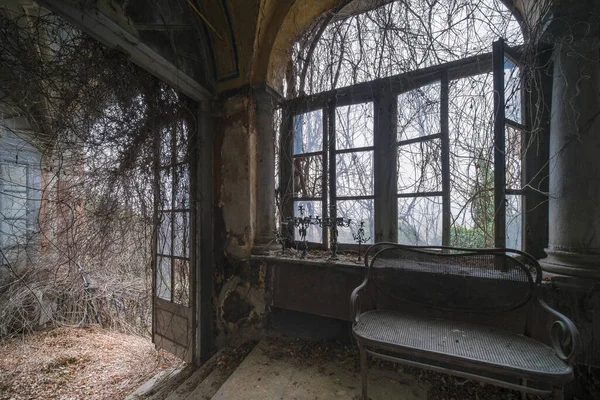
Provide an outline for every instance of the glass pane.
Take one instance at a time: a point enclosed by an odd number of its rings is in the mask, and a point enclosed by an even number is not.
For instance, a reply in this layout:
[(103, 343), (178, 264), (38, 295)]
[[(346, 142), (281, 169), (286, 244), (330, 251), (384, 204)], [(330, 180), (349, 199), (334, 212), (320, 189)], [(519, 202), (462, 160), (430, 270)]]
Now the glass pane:
[(516, 189), (522, 189), (522, 131), (508, 127), (506, 127), (506, 182), (507, 188)]
[(157, 297), (167, 300), (171, 301), (171, 258), (161, 257), (157, 257), (156, 280), (156, 293)]
[(2, 242), (3, 251), (11, 248), (12, 247), (25, 244), (28, 240), (26, 228), (26, 219), (18, 219), (16, 220), (4, 220), (0, 226), (1, 230), (0, 235)]
[[(299, 218), (301, 215), (300, 207), (302, 207), (303, 212), (303, 216), (310, 216), (314, 217), (318, 216), (322, 216), (322, 201), (294, 201), (294, 215)], [(323, 239), (322, 236), (322, 228), (317, 225), (312, 225), (307, 228), (307, 233), (306, 238), (308, 242), (321, 243)], [(299, 228), (294, 228), (295, 232), (295, 239), (300, 240)]]
[(22, 165), (8, 164), (2, 164), (1, 169), (2, 173), (0, 177), (1, 183), (5, 185), (5, 190), (24, 190), (27, 184), (27, 165)]
[(171, 213), (159, 213), (158, 215), (160, 219), (159, 224), (157, 242), (157, 253), (165, 255), (171, 255), (172, 248), (171, 245)]
[(190, 200), (189, 175), (189, 164), (182, 164), (175, 167), (176, 188), (175, 186), (175, 209), (189, 209)]
[(506, 247), (521, 250), (522, 248), (522, 220), (523, 222), (522, 213), (522, 195), (506, 195)]
[(513, 62), (505, 58), (504, 67), (505, 93), (505, 116), (510, 119), (521, 124), (521, 83), (520, 68), (516, 66)]
[(340, 107), (336, 108), (336, 122), (335, 127), (336, 133), (336, 150), (373, 146), (373, 102), (353, 105)]
[(310, 153), (324, 150), (323, 149), (323, 125), (322, 110), (317, 110), (311, 112), (295, 116), (294, 119), (294, 154)]
[(174, 218), (174, 235), (173, 252), (173, 256), (189, 258), (189, 233), (190, 229), (189, 212), (178, 212), (173, 214)]
[(161, 135), (159, 139), (160, 141), (159, 146), (160, 146), (159, 150), (159, 154), (160, 166), (168, 166), (173, 164), (172, 153), (172, 132), (170, 128), (168, 128), (163, 130)]
[(399, 146), (398, 149), (398, 193), (434, 192), (442, 190), (441, 143), (439, 139)]
[(162, 210), (170, 210), (172, 207), (173, 184), (172, 177), (172, 169), (169, 168), (160, 170), (159, 175), (159, 204), (158, 208)]
[(398, 95), (398, 121), (397, 140), (401, 141), (420, 137), (440, 133), (440, 92), (441, 86), (438, 82)]
[(362, 243), (373, 243), (374, 233), (374, 200), (370, 199), (365, 200), (346, 200), (337, 202), (337, 217), (351, 220), (350, 227), (338, 227), (338, 243), (357, 243), (354, 236), (357, 235), (361, 222), (364, 222), (364, 239), (367, 241)]
[(173, 302), (179, 304), (186, 306), (189, 306), (190, 290), (190, 280), (189, 261), (185, 260), (178, 259), (174, 259), (174, 287)]
[(373, 151), (361, 151), (363, 152), (347, 153), (336, 155), (336, 178), (337, 196), (367, 196), (373, 194)]
[(3, 219), (26, 219), (27, 215), (27, 203), (26, 192), (11, 191), (13, 192), (4, 193), (1, 199), (0, 207), (0, 217)]
[(297, 157), (294, 158), (294, 197), (311, 198), (317, 198), (322, 197), (323, 161), (323, 157), (320, 155), (317, 156)]
[(410, 245), (441, 245), (442, 241), (442, 196), (437, 197), (424, 197), (398, 198), (398, 243)]

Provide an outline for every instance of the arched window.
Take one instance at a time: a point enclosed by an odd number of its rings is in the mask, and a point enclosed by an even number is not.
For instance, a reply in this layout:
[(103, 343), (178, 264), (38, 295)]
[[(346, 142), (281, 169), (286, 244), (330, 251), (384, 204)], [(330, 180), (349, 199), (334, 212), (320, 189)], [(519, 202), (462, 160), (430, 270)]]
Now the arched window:
[[(339, 243), (353, 243), (353, 232), (362, 221), (372, 241), (389, 241), (417, 245), (451, 245), (465, 247), (502, 247), (523, 248), (523, 190), (522, 161), (526, 148), (523, 134), (528, 129), (521, 106), (521, 93), (524, 81), (519, 63), (523, 40), (521, 28), (511, 11), (499, 0), (460, 1), (452, 0), (408, 0), (392, 2), (368, 11), (352, 14), (358, 7), (347, 6), (316, 23), (294, 46), (293, 65), (288, 71), (284, 86), (288, 99), (283, 105), (280, 144), (280, 213), (284, 220), (300, 213), (327, 218), (341, 218), (354, 221), (339, 230)], [(307, 241), (328, 247), (329, 237), (319, 226), (312, 226), (307, 233)], [(495, 129), (496, 106), (505, 110), (507, 120)], [(499, 76), (505, 97), (495, 99), (494, 75)], [(503, 59), (493, 72), (492, 44), (499, 39), (496, 56)], [(500, 174), (505, 184), (498, 186)]]

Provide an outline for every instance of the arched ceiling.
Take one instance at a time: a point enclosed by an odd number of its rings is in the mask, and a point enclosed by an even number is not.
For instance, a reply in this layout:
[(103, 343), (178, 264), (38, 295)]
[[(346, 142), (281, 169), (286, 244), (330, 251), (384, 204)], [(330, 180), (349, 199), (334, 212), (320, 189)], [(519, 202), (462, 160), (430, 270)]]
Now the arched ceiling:
[[(193, 79), (213, 92), (225, 92), (249, 85), (258, 85), (267, 83), (277, 87), (282, 80), (283, 72), (291, 54), (291, 47), (295, 40), (325, 13), (336, 8), (345, 14), (360, 12), (376, 7), (392, 0), (38, 0), (46, 4), (70, 3), (92, 8), (111, 19), (127, 32), (152, 49)], [(540, 0), (513, 0), (505, 0), (511, 8), (523, 15), (527, 25), (538, 19)]]

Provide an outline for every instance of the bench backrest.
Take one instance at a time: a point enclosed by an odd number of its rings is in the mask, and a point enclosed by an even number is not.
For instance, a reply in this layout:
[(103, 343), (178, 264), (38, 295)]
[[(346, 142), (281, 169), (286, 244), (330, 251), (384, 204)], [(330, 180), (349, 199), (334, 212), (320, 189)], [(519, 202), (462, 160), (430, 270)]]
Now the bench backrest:
[(522, 308), (535, 296), (541, 281), (541, 268), (535, 259), (525, 253), (510, 249), (485, 249), (479, 250), (442, 247), (432, 247), (406, 246), (387, 243), (380, 243), (370, 247), (365, 261), (370, 282), (375, 285), (377, 292), (383, 292), (389, 304), (390, 298), (405, 302), (415, 303), (435, 309), (464, 312), (500, 313)]

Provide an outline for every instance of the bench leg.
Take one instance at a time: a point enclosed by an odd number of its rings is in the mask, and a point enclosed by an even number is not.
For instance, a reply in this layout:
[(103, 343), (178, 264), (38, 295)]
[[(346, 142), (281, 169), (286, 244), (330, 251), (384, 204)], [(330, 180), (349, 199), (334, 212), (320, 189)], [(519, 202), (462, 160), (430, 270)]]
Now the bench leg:
[(365, 348), (359, 344), (360, 360), (361, 379), (362, 387), (362, 400), (368, 400), (367, 387), (368, 383), (367, 379), (368, 371), (368, 366), (367, 353)]
[[(519, 384), (524, 387), (527, 387), (527, 380), (523, 378), (520, 378), (519, 380)], [(527, 400), (527, 396), (526, 392), (521, 391), (523, 392), (520, 393), (521, 399), (522, 400)]]
[(551, 399), (554, 400), (564, 400), (564, 394), (563, 387), (555, 386), (552, 390), (552, 395)]

